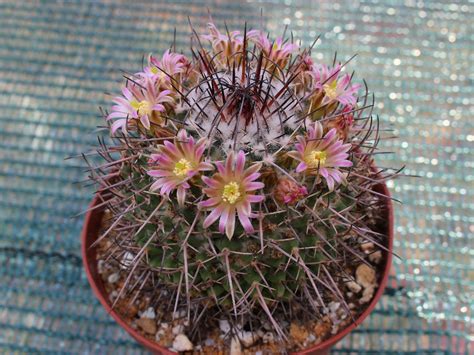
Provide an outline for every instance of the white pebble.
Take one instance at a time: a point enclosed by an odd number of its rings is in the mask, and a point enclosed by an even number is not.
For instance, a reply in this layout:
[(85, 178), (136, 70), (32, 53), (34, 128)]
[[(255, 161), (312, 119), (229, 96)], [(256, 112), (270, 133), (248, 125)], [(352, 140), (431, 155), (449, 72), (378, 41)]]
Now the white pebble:
[(355, 293), (359, 293), (362, 288), (359, 284), (354, 281), (350, 281), (346, 283), (346, 285), (348, 288), (350, 290)]
[(230, 322), (229, 324), (228, 320), (221, 320), (223, 319), (219, 320), (219, 327), (222, 332), (222, 333), (227, 334), (231, 329)]
[(259, 338), (257, 334), (247, 331), (239, 331), (237, 335), (241, 342), (244, 347), (248, 347), (254, 344), (258, 339)]
[(242, 353), (241, 349), (241, 345), (239, 341), (236, 337), (233, 337), (231, 341), (230, 348), (230, 355), (241, 355)]
[(141, 318), (144, 318), (155, 319), (156, 316), (155, 311), (153, 308), (154, 307), (149, 307), (147, 310), (142, 313)]
[(266, 343), (272, 342), (274, 339), (274, 334), (270, 332), (266, 332), (262, 338), (263, 342)]
[(215, 341), (213, 339), (209, 338), (207, 338), (204, 342), (205, 345), (209, 347), (214, 345), (215, 343)]
[(372, 299), (374, 292), (374, 287), (366, 287), (368, 288), (364, 289), (362, 296), (359, 301), (361, 304), (368, 303)]
[(104, 260), (99, 260), (98, 263), (98, 273), (100, 274), (104, 273), (105, 269), (105, 264)]
[(121, 263), (120, 267), (123, 269), (128, 269), (128, 268), (131, 264), (134, 258), (134, 255), (131, 253), (127, 251), (127, 253), (126, 251), (122, 257)]
[(173, 312), (173, 319), (177, 319), (182, 318), (186, 316), (186, 310), (178, 310), (180, 311)]
[(118, 273), (114, 273), (109, 275), (107, 280), (108, 282), (108, 283), (112, 284), (118, 281), (119, 279), (119, 275)]
[(174, 335), (181, 334), (184, 330), (184, 326), (182, 325), (175, 325), (177, 326), (173, 327), (172, 332)]
[(336, 313), (336, 312), (340, 307), (340, 303), (338, 302), (332, 302), (330, 303), (329, 304), (329, 308), (331, 312)]
[(118, 292), (115, 290), (113, 290), (109, 295), (109, 299), (112, 301), (114, 301), (118, 296)]
[(164, 330), (160, 329), (155, 335), (155, 339), (158, 343), (160, 341), (161, 337), (165, 334)]
[(379, 264), (381, 262), (382, 258), (382, 252), (379, 250), (369, 255), (369, 261), (374, 262), (372, 263)]
[(174, 340), (173, 343), (172, 347), (177, 351), (189, 351), (193, 350), (193, 345), (186, 335), (182, 334), (178, 334)]

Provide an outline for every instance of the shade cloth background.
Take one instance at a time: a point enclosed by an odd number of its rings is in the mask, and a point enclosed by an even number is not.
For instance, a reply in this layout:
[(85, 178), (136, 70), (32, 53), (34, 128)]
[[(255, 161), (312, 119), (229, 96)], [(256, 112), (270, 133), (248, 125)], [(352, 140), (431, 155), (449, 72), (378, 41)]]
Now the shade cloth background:
[(63, 158), (89, 149), (96, 142), (94, 130), (101, 122), (98, 106), (107, 105), (109, 97), (103, 92), (118, 92), (122, 69), (133, 72), (140, 68), (143, 54), (163, 52), (173, 40), (173, 29), (177, 29), (177, 46), (186, 49), (189, 42), (188, 15), (196, 27), (202, 28), (208, 18), (207, 7), (218, 25), (226, 21), (231, 29), (242, 29), (244, 18), (251, 25), (281, 34), (285, 25), (307, 45), (320, 33), (322, 39), (314, 53), (314, 59), (330, 61), (336, 49), (341, 61), (359, 53), (348, 68), (356, 70), (356, 78), (366, 78), (377, 99), (376, 110), (384, 124), (393, 128), (400, 140), (383, 142), (384, 149), (395, 153), (377, 158), (379, 166), (406, 166), (405, 173), (420, 177), (404, 177), (390, 184), (393, 195), (404, 203), (396, 206), (396, 233), (395, 250), (401, 259), (395, 259), (389, 287), (372, 315), (355, 331), (336, 347), (335, 353), (473, 353), (474, 225), (474, 173), (473, 30), (474, 2), (377, 0), (340, 2), (283, 0), (263, 1), (143, 1), (1, 1), (0, 8), (0, 352), (35, 352), (113, 354), (144, 352), (104, 311), (92, 294), (81, 266), (79, 235), (84, 217), (70, 218), (86, 208), (92, 197), (92, 190), (72, 184), (85, 176), (82, 162)]

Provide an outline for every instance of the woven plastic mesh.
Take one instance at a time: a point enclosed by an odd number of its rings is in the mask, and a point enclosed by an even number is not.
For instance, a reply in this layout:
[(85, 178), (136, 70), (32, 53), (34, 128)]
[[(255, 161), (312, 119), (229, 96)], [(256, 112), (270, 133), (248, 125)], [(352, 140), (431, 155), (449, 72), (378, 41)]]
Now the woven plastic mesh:
[(123, 353), (145, 352), (104, 311), (92, 294), (81, 266), (79, 233), (84, 219), (70, 217), (87, 208), (93, 192), (72, 184), (84, 178), (81, 161), (63, 158), (88, 149), (95, 141), (94, 129), (99, 123), (98, 106), (107, 104), (106, 92), (116, 92), (121, 78), (120, 69), (134, 72), (140, 67), (142, 56), (152, 51), (160, 53), (171, 44), (176, 26), (178, 47), (187, 48), (189, 41), (188, 15), (198, 28), (207, 21), (207, 6), (218, 24), (241, 29), (245, 18), (254, 27), (261, 26), (275, 33), (282, 33), (285, 23), (306, 46), (320, 33), (323, 39), (314, 52), (315, 58), (331, 62), (335, 49), (342, 61), (357, 52), (358, 56), (350, 65), (358, 78), (366, 78), (377, 99), (377, 109), (384, 124), (391, 124), (400, 139), (383, 143), (384, 149), (395, 154), (377, 156), (379, 166), (407, 166), (405, 173), (420, 176), (402, 178), (389, 185), (394, 195), (404, 203), (396, 206), (396, 235), (395, 250), (401, 259), (395, 259), (389, 287), (373, 314), (356, 330), (336, 347), (335, 353), (473, 353), (474, 229), (474, 123), (473, 28), (474, 4), (470, 2), (395, 0), (350, 1), (343, 3), (336, 1), (183, 1), (13, 1), (0, 1), (0, 352)]

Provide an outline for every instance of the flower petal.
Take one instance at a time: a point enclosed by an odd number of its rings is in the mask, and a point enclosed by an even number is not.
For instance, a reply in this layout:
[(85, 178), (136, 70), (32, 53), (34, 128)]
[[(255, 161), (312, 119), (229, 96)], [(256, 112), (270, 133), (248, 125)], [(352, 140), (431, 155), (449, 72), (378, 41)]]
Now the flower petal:
[(306, 170), (308, 167), (306, 163), (302, 162), (300, 162), (298, 166), (297, 166), (295, 171), (298, 173), (299, 173)]
[(235, 227), (235, 221), (236, 217), (235, 215), (236, 213), (235, 208), (231, 208), (229, 211), (228, 220), (227, 219), (226, 230), (226, 234), (229, 239), (231, 239), (234, 233)]
[(178, 187), (177, 192), (177, 198), (179, 206), (183, 207), (185, 203), (186, 191), (186, 189), (182, 185)]
[(247, 214), (241, 209), (238, 208), (237, 211), (239, 220), (241, 224), (247, 233), (253, 233), (254, 231), (254, 229)]
[(213, 210), (212, 211), (206, 218), (204, 221), (203, 226), (204, 228), (208, 228), (211, 225), (220, 217), (222, 213), (223, 207), (219, 206)]

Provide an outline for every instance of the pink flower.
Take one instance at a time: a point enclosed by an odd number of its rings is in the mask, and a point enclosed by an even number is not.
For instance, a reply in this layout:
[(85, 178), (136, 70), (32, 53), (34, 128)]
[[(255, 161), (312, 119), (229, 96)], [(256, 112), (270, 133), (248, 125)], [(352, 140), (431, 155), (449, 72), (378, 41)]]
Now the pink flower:
[(170, 50), (166, 50), (163, 55), (161, 60), (159, 60), (153, 56), (149, 56), (149, 64), (143, 71), (136, 74), (138, 77), (149, 78), (154, 81), (162, 81), (168, 83), (172, 82), (172, 78), (176, 80), (180, 83), (182, 82), (182, 75), (188, 72), (191, 66), (190, 61), (183, 55), (178, 53), (170, 52)]
[(247, 37), (257, 45), (264, 53), (267, 60), (266, 67), (272, 67), (276, 64), (282, 70), (286, 65), (288, 63), (289, 57), (299, 49), (299, 45), (292, 43), (288, 43), (283, 40), (283, 38), (279, 37), (273, 42), (270, 42), (269, 38), (261, 31), (257, 30), (252, 30), (248, 32)]
[(236, 213), (241, 224), (247, 233), (255, 232), (249, 219), (257, 216), (251, 212), (251, 203), (256, 203), (264, 200), (266, 196), (260, 195), (256, 195), (255, 191), (264, 188), (264, 183), (255, 181), (260, 177), (259, 171), (261, 164), (255, 164), (244, 170), (245, 162), (245, 155), (243, 151), (239, 151), (235, 159), (232, 151), (228, 156), (225, 162), (216, 162), (218, 172), (211, 177), (202, 176), (203, 182), (209, 186), (202, 191), (210, 198), (198, 204), (200, 208), (210, 209), (211, 213), (206, 218), (204, 222), (204, 228), (207, 228), (220, 218), (219, 225), (219, 229), (220, 233), (225, 233), (230, 240), (234, 234)]
[(243, 39), (239, 31), (235, 31), (228, 33), (222, 34), (213, 23), (208, 23), (209, 35), (202, 35), (201, 37), (206, 40), (210, 42), (217, 61), (219, 65), (224, 66), (228, 64), (238, 63), (241, 57), (243, 48)]
[(116, 119), (113, 123), (111, 129), (113, 135), (120, 127), (125, 135), (127, 128), (131, 126), (135, 126), (140, 123), (145, 129), (150, 130), (150, 121), (157, 121), (161, 124), (162, 122), (160, 114), (165, 111), (165, 107), (162, 103), (173, 103), (174, 99), (168, 94), (172, 93), (168, 90), (158, 91), (152, 81), (148, 79), (143, 82), (143, 87), (134, 84), (129, 87), (123, 87), (122, 92), (123, 96), (116, 97), (112, 100), (115, 104), (112, 108), (111, 113), (107, 116), (106, 120)]
[(275, 198), (278, 202), (290, 205), (293, 205), (304, 197), (308, 194), (307, 187), (300, 185), (293, 180), (285, 177), (280, 179), (279, 179), (278, 183), (274, 191)]
[(181, 130), (178, 134), (173, 143), (165, 140), (164, 145), (159, 145), (159, 153), (151, 155), (152, 164), (156, 165), (156, 169), (148, 171), (148, 175), (158, 178), (151, 186), (152, 191), (160, 189), (160, 195), (168, 197), (173, 190), (177, 189), (177, 198), (179, 205), (183, 206), (185, 201), (186, 190), (190, 188), (189, 180), (201, 171), (206, 171), (213, 170), (213, 166), (209, 163), (203, 162), (202, 157), (205, 149), (206, 141), (204, 137), (196, 142), (192, 136), (188, 136), (186, 130)]
[(330, 68), (324, 65), (320, 65), (313, 67), (312, 73), (313, 81), (313, 89), (315, 90), (315, 94), (324, 93), (324, 97), (322, 101), (322, 105), (329, 104), (335, 102), (339, 102), (344, 105), (355, 106), (357, 98), (357, 93), (361, 85), (357, 84), (351, 85), (351, 76), (347, 74), (341, 76), (342, 72), (340, 63), (333, 68)]
[(314, 122), (308, 129), (307, 137), (299, 136), (297, 138), (298, 143), (295, 144), (296, 151), (288, 152), (288, 155), (300, 162), (295, 171), (299, 173), (304, 171), (308, 174), (317, 175), (319, 174), (325, 178), (330, 190), (334, 190), (334, 183), (342, 183), (342, 174), (338, 168), (343, 167), (348, 167), (352, 166), (352, 162), (347, 159), (349, 155), (347, 152), (350, 148), (352, 144), (343, 144), (343, 140), (337, 140), (336, 131), (334, 128), (324, 135), (322, 125), (318, 122)]

